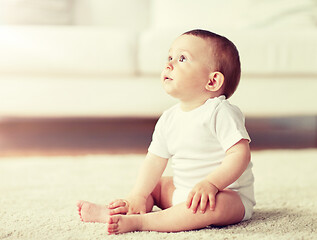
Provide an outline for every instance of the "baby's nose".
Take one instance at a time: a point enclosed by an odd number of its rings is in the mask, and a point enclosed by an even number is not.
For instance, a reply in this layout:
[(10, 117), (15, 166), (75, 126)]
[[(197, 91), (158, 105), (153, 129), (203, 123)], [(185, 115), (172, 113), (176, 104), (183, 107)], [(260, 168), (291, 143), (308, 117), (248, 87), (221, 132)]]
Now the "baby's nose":
[(166, 63), (165, 68), (166, 69), (173, 70), (173, 66), (171, 62), (170, 61)]

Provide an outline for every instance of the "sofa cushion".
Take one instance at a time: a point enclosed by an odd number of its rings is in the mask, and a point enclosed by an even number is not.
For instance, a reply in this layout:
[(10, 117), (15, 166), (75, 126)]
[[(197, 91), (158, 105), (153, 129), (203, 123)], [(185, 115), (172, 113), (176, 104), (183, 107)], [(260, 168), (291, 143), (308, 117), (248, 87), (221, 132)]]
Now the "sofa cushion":
[(115, 29), (96, 27), (50, 26), (43, 27), (37, 26), (22, 26), (10, 27), (2, 26), (0, 29), (0, 50), (1, 54), (0, 63), (0, 73), (12, 72), (16, 74), (20, 73), (53, 74), (72, 74), (79, 75), (83, 74), (102, 75), (116, 74), (120, 75), (135, 74), (135, 68), (136, 34), (126, 29)]
[(97, 25), (107, 27), (117, 27), (122, 28), (127, 26), (131, 29), (138, 30), (142, 30), (147, 27), (149, 23), (148, 19), (150, 18), (149, 14), (149, 10), (150, 0), (118, 0), (114, 1), (96, 0), (75, 0), (74, 3), (74, 25)]
[[(288, 30), (309, 29), (317, 27), (316, 17), (317, 9), (317, 2), (314, 0), (302, 0), (298, 1), (280, 0), (242, 0), (236, 1), (238, 5), (234, 6), (240, 14), (238, 21), (239, 25), (239, 28), (248, 29), (263, 29), (261, 30), (271, 29)], [(237, 19), (233, 19), (234, 23)]]
[[(238, 1), (230, 0), (223, 1), (211, 0), (198, 0), (194, 1), (190, 0), (175, 0), (171, 1), (167, 0), (152, 0), (151, 17), (152, 28), (177, 28), (184, 27), (188, 29), (197, 28), (211, 28), (209, 27), (218, 28), (231, 28), (238, 23), (240, 12), (235, 10), (238, 5)], [(235, 19), (235, 21), (231, 20)]]
[(172, 0), (152, 0), (151, 17), (152, 28), (186, 27), (187, 29), (196, 28), (207, 28), (216, 31), (220, 31), (224, 29), (231, 30), (260, 29), (290, 29), (294, 30), (316, 26), (316, 22), (313, 20), (316, 15), (317, 6), (316, 1), (312, 0), (288, 1), (290, 0), (238, 0), (240, 1), (232, 0), (219, 1), (217, 0)]
[(20, 25), (27, 24), (35, 24), (39, 25), (44, 24), (70, 24), (72, 21), (72, 0), (0, 0), (0, 24), (16, 24)]

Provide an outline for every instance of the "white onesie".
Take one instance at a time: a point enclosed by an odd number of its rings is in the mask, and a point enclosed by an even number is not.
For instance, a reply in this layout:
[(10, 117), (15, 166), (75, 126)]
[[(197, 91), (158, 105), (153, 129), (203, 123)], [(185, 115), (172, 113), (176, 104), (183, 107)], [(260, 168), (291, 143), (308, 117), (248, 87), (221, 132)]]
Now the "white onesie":
[[(158, 156), (172, 160), (172, 166), (174, 174), (173, 179), (175, 187), (173, 198), (173, 205), (186, 201), (188, 194), (197, 183), (201, 181), (215, 169), (220, 165), (225, 156), (225, 152), (232, 146), (242, 139), (251, 140), (246, 130), (244, 122), (244, 117), (238, 107), (230, 104), (223, 95), (220, 97), (209, 99), (201, 106), (191, 111), (187, 112), (182, 111), (179, 104), (165, 111), (157, 122), (148, 151)], [(245, 207), (245, 215), (243, 221), (251, 218), (255, 203), (253, 187), (254, 178), (252, 172), (252, 163), (250, 162), (247, 168), (240, 178), (226, 188), (237, 191)]]

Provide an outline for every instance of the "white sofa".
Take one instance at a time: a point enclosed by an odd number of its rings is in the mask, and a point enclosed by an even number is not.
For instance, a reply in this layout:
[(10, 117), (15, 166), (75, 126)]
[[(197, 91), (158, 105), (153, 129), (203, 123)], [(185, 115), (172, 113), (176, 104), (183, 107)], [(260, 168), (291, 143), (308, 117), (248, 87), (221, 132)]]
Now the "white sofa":
[[(225, 35), (236, 44), (240, 52), (242, 64), (242, 79), (238, 90), (230, 100), (239, 106), (247, 116), (274, 116), (317, 115), (316, 98), (317, 84), (317, 33), (316, 4), (313, 0), (293, 1), (256, 1), (246, 0), (240, 1), (190, 0), (123, 0), (117, 1), (93, 0), (79, 0), (49, 8), (54, 14), (39, 16), (35, 19), (29, 16), (39, 15), (38, 1), (30, 0), (29, 14), (15, 19), (12, 15), (0, 19), (0, 117), (156, 117), (177, 101), (164, 93), (160, 83), (160, 71), (165, 61), (169, 47), (173, 39), (184, 31), (195, 28), (203, 28)], [(2, 5), (13, 12), (19, 5), (5, 3), (10, 0), (2, 0)], [(64, 14), (65, 22), (54, 21), (54, 16), (61, 18), (57, 13)]]

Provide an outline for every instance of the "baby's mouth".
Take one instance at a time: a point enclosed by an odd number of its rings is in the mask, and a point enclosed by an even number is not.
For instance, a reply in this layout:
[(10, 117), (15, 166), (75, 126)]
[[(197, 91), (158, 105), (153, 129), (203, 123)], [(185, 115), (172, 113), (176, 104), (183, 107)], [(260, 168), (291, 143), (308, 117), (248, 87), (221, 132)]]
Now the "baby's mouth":
[(164, 81), (169, 80), (173, 80), (173, 79), (168, 77), (164, 77)]

